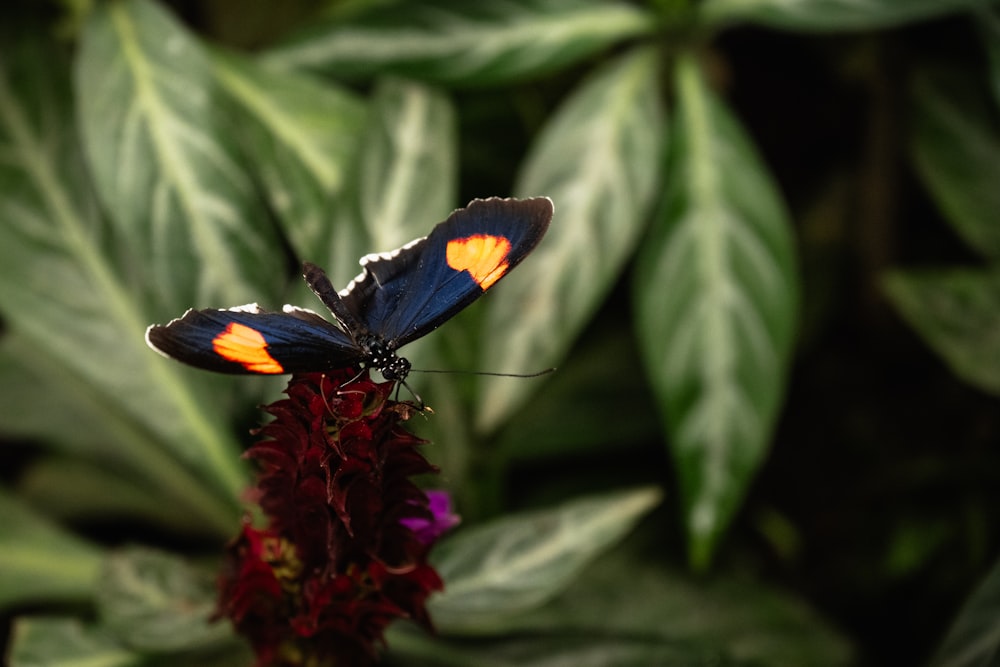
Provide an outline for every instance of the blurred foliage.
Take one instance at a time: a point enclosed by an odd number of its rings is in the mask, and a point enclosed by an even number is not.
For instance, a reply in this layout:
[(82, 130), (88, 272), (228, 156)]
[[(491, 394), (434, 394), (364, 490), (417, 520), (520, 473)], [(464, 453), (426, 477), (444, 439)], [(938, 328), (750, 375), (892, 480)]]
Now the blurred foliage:
[(434, 601), (439, 637), (399, 627), (390, 636), (388, 661), (407, 665), (894, 664), (982, 665), (997, 651), (999, 529), (1000, 260), (1000, 8), (986, 0), (482, 0), (209, 1), (5, 2), (0, 14), (0, 399), (4, 491), (0, 495), (0, 601), (11, 618), (9, 664), (247, 664), (250, 658), (222, 626), (205, 626), (212, 609), (212, 572), (223, 541), (237, 532), (250, 472), (238, 457), (260, 417), (252, 408), (279, 395), (281, 379), (217, 378), (163, 359), (145, 347), (143, 329), (195, 307), (317, 305), (295, 274), (303, 259), (326, 266), (337, 285), (355, 276), (360, 255), (406, 244), (473, 197), (548, 195), (556, 204), (551, 230), (537, 251), (489, 296), (404, 352), (416, 368), (525, 373), (557, 365), (558, 373), (535, 380), (436, 374), (410, 377), (435, 413), (417, 421), (467, 524), (435, 554), (449, 590)]

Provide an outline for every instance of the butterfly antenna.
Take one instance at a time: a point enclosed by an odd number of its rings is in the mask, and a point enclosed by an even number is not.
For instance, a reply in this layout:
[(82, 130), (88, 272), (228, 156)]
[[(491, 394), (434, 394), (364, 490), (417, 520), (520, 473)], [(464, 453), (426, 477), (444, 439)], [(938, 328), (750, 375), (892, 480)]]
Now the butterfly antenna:
[(411, 369), (410, 372), (445, 374), (463, 374), (502, 377), (527, 378), (532, 378), (546, 375), (555, 371), (556, 367), (552, 367), (537, 372), (524, 374), (508, 373), (481, 371), (447, 370), (439, 369)]
[[(401, 379), (397, 381), (408, 390), (414, 398), (416, 402), (418, 410), (422, 412), (425, 410), (426, 406), (423, 400), (420, 395), (415, 392), (410, 385), (405, 382), (405, 379)], [(397, 401), (398, 399), (398, 384), (397, 386)]]

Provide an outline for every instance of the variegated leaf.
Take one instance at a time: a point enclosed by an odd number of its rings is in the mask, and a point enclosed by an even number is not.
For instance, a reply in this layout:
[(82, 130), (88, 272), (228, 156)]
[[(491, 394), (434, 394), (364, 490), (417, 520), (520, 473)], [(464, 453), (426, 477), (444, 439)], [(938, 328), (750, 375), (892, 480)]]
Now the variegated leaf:
[[(219, 396), (198, 393), (183, 370), (158, 356), (146, 347), (142, 333), (149, 323), (148, 300), (136, 285), (127, 283), (116, 260), (142, 264), (125, 249), (116, 250), (96, 205), (79, 151), (64, 65), (51, 57), (55, 50), (36, 43), (38, 33), (27, 32), (0, 50), (0, 176), (6, 187), (0, 202), (0, 306), (6, 323), (42, 357), (46, 380), (62, 387), (82, 387), (99, 412), (120, 411), (116, 419), (103, 419), (103, 425), (120, 437), (117, 461), (176, 499), (198, 497), (200, 513), (216, 526), (231, 526), (238, 512), (237, 499), (247, 478), (235, 443), (218, 408)], [(103, 443), (101, 454), (108, 455), (108, 447)]]
[(325, 250), (329, 247), (335, 200), (353, 182), (352, 172), (366, 116), (366, 103), (350, 91), (296, 72), (278, 71), (243, 56), (216, 51), (213, 58), (214, 76), (241, 112), (241, 133), (257, 174), (290, 242), (299, 257), (325, 262)]
[(704, 568), (766, 453), (784, 391), (792, 347), (797, 301), (794, 249), (789, 221), (776, 188), (744, 132), (719, 100), (709, 91), (696, 64), (688, 57), (679, 60), (677, 79), (678, 110), (673, 129), (666, 198), (654, 231), (641, 250), (634, 286), (640, 341), (648, 372), (661, 405), (670, 446), (677, 465), (687, 527), (690, 560), (696, 568)]
[(456, 85), (490, 85), (533, 76), (557, 70), (622, 40), (653, 30), (656, 22), (651, 14), (629, 3), (588, 0), (490, 0), (479, 2), (433, 0), (419, 3), (400, 3), (390, 8), (376, 6), (371, 11), (346, 22), (336, 20), (315, 25), (269, 53), (267, 58), (280, 66), (321, 70), (336, 77), (369, 77), (386, 71)]
[[(640, 49), (626, 53), (600, 69), (563, 104), (539, 137), (515, 187), (519, 196), (550, 196), (556, 209), (549, 231), (535, 252), (488, 296), (487, 323), (482, 332), (482, 369), (523, 374), (557, 365), (620, 275), (644, 227), (656, 193), (661, 147), (662, 117), (655, 51)], [(484, 431), (494, 430), (537, 386), (515, 378), (481, 377), (478, 425)]]
[(75, 81), (85, 148), (100, 196), (116, 228), (138, 259), (133, 276), (162, 307), (160, 314), (177, 316), (190, 306), (231, 306), (278, 294), (284, 262), (278, 241), (236, 146), (234, 128), (213, 80), (211, 61), (199, 43), (162, 8), (146, 0), (97, 5), (83, 32)]
[(868, 30), (891, 27), (985, 5), (984, 0), (705, 0), (698, 8), (701, 22), (708, 24), (739, 22), (745, 21), (789, 30), (808, 31)]

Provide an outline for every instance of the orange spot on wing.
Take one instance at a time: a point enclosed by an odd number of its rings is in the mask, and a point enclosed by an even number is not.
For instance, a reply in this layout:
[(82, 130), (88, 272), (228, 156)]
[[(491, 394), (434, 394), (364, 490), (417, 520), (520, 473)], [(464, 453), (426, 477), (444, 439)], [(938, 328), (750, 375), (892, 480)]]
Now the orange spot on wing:
[(505, 237), (480, 234), (450, 241), (447, 246), (446, 254), (449, 267), (457, 271), (467, 271), (478, 284), (485, 291), (505, 274), (509, 267), (507, 259), (511, 249), (510, 241)]
[(228, 360), (240, 364), (250, 372), (266, 374), (280, 374), (285, 372), (281, 364), (272, 357), (267, 350), (267, 342), (260, 332), (250, 327), (231, 321), (224, 330), (213, 339), (213, 348), (216, 353)]

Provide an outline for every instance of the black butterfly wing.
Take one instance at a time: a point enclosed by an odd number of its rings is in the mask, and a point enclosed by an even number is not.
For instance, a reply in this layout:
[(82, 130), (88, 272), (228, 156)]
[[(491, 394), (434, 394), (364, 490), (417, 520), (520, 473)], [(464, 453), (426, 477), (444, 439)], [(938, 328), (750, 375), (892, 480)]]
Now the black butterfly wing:
[(196, 367), (217, 372), (240, 374), (275, 374), (322, 371), (349, 366), (361, 360), (362, 355), (349, 336), (331, 323), (312, 312), (287, 306), (284, 312), (264, 312), (255, 304), (227, 310), (189, 310), (181, 317), (165, 325), (152, 325), (147, 329), (146, 340), (151, 347), (166, 356)]
[(393, 350), (426, 334), (462, 310), (507, 274), (535, 248), (548, 228), (553, 212), (552, 202), (545, 197), (520, 200), (496, 198), (473, 200), (467, 207), (454, 211), (448, 219), (437, 225), (427, 237), (413, 242), (394, 252), (367, 256), (361, 260), (364, 270), (340, 295), (345, 305), (369, 331), (379, 335)]

